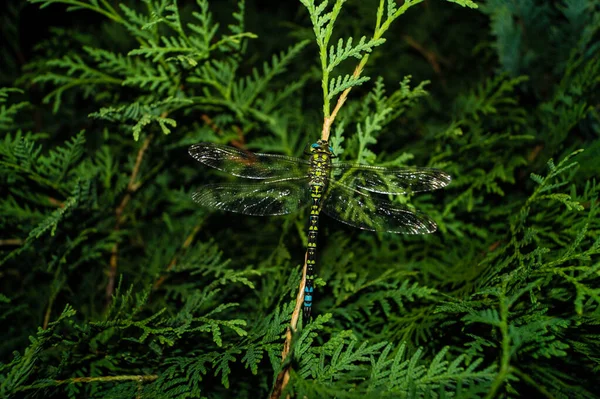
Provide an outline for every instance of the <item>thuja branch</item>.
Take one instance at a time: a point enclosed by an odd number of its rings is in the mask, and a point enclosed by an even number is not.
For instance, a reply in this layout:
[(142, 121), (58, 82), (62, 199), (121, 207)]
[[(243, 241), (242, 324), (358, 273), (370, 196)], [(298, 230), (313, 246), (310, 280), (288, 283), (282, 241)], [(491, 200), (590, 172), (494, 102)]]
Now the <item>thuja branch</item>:
[[(140, 185), (137, 181), (137, 176), (145, 153), (149, 146), (152, 139), (152, 135), (149, 135), (145, 140), (139, 150), (136, 159), (127, 187), (127, 191), (120, 204), (115, 211), (115, 215), (116, 219), (114, 228), (115, 232), (119, 232), (122, 222), (122, 215), (133, 194), (139, 189)], [(110, 266), (108, 276), (108, 282), (106, 287), (105, 298), (107, 303), (110, 303), (114, 291), (118, 260), (118, 243), (115, 243), (111, 251)]]
[(74, 8), (78, 8), (87, 9), (98, 13), (108, 18), (117, 23), (124, 24), (125, 22), (109, 2), (105, 0), (101, 0), (101, 3), (104, 5), (105, 9), (92, 3), (88, 3), (83, 1), (71, 0), (62, 0), (58, 1), (48, 0), (30, 0), (31, 3), (42, 3), (41, 8), (43, 8), (53, 3), (58, 3), (58, 2), (69, 5)]
[(502, 342), (501, 343), (501, 347), (502, 351), (500, 363), (500, 370), (496, 377), (488, 394), (485, 399), (491, 399), (495, 397), (497, 392), (507, 380), (512, 372), (512, 367), (510, 366), (511, 354), (511, 341), (510, 337), (508, 316), (509, 312), (509, 302), (505, 295), (507, 286), (507, 281), (504, 281), (502, 287), (502, 291), (499, 298), (500, 314), (500, 320), (498, 326), (500, 330)]
[[(296, 299), (296, 302), (289, 326), (286, 332), (286, 337), (282, 353), (282, 364), (284, 364), (290, 352), (293, 335), (296, 331), (304, 298), (304, 290), (306, 281), (307, 265), (308, 253), (306, 251), (301, 282)], [(290, 378), (291, 363), (287, 363), (279, 373), (276, 379), (272, 393), (270, 397), (272, 399), (279, 399)]]
[[(410, 7), (420, 3), (424, 0), (407, 0), (402, 6), (395, 10), (388, 7), (388, 15), (382, 23), (386, 0), (381, 0), (377, 10), (377, 14), (374, 32), (372, 38), (367, 42), (371, 45), (362, 47), (356, 46), (363, 54), (352, 75), (352, 83), (339, 95), (334, 109), (330, 111), (330, 73), (333, 69), (331, 65), (332, 59), (335, 52), (334, 47), (330, 48), (328, 58), (328, 46), (333, 30), (333, 25), (345, 0), (337, 0), (329, 17), (326, 28), (322, 29), (318, 28), (324, 16), (319, 19), (319, 7), (315, 7), (313, 3), (306, 0), (301, 0), (311, 14), (311, 19), (315, 28), (315, 32), (320, 52), (320, 60), (323, 73), (322, 80), (322, 86), (324, 102), (323, 107), (324, 120), (320, 139), (328, 140), (330, 135), (331, 127), (339, 111), (345, 102), (352, 88), (362, 83), (368, 79), (360, 79), (365, 66), (368, 61), (371, 49), (383, 43), (383, 35), (389, 28), (392, 22), (407, 11)], [(351, 51), (341, 52), (341, 40), (338, 46), (338, 58), (347, 58), (351, 55), (356, 57), (356, 53)], [(337, 58), (336, 65), (341, 61)]]
[[(321, 139), (327, 141), (329, 138), (332, 124), (339, 111), (347, 99), (349, 93), (351, 89), (351, 87), (343, 91), (339, 97), (336, 104), (335, 108), (329, 116), (325, 116), (321, 135)], [(353, 77), (359, 78), (362, 71), (361, 64), (359, 64), (354, 71)], [(328, 101), (325, 102), (328, 103)]]
[[(202, 221), (194, 226), (191, 232), (187, 237), (181, 247), (180, 252), (187, 250), (194, 240), (202, 225)], [(223, 132), (208, 114), (202, 114), (201, 118), (206, 125), (218, 136), (222, 136)], [(234, 124), (233, 129), (236, 133), (239, 139), (231, 141), (231, 144), (237, 148), (243, 149), (245, 142), (244, 135), (242, 129), (235, 125)], [(178, 258), (177, 254), (173, 256), (166, 268), (166, 272), (168, 272), (176, 266)], [(164, 274), (154, 283), (153, 288), (155, 290), (159, 289), (166, 279), (167, 278)]]
[(57, 386), (59, 385), (83, 383), (107, 382), (111, 383), (118, 382), (125, 382), (132, 381), (140, 383), (145, 383), (154, 381), (158, 379), (158, 375), (122, 375), (118, 376), (111, 376), (89, 377), (79, 377), (62, 380), (50, 380), (42, 383), (25, 386), (18, 388), (17, 391), (22, 391), (32, 389), (39, 389)]

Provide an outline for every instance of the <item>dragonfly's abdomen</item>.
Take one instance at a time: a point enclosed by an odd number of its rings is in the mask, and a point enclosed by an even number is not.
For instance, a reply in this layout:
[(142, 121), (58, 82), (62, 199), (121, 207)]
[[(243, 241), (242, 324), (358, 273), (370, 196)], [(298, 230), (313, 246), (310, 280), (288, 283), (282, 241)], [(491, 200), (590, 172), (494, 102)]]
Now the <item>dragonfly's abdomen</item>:
[(313, 279), (316, 263), (316, 252), (319, 220), (319, 216), (323, 196), (327, 188), (327, 183), (331, 169), (331, 158), (330, 154), (323, 152), (312, 153), (310, 161), (309, 182), (310, 187), (311, 203), (308, 236), (306, 284), (304, 290), (304, 317), (308, 318), (311, 312), (313, 291), (314, 293)]

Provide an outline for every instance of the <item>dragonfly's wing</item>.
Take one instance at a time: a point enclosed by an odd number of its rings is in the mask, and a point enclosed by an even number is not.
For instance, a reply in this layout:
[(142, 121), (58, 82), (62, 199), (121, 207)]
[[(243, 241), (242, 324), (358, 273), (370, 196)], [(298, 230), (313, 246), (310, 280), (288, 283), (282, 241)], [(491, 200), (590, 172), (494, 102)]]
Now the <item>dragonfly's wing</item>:
[(268, 179), (286, 177), (305, 177), (308, 173), (308, 162), (302, 159), (280, 155), (254, 153), (223, 145), (211, 143), (201, 143), (193, 145), (189, 149), (190, 155), (203, 164), (239, 177), (254, 179)]
[(204, 186), (192, 195), (193, 200), (203, 206), (216, 209), (257, 216), (289, 214), (309, 203), (309, 188), (307, 178), (300, 179), (285, 179), (255, 183), (213, 184)]
[(358, 164), (338, 163), (333, 163), (332, 178), (341, 182), (351, 187), (357, 187), (368, 191), (386, 194), (401, 194), (413, 192), (429, 191), (445, 187), (451, 182), (451, 176), (442, 170), (431, 168), (390, 168), (371, 166)]
[(434, 221), (424, 214), (400, 204), (394, 204), (383, 198), (378, 198), (353, 189), (343, 184), (333, 181), (326, 196), (322, 210), (327, 215), (351, 226), (366, 230), (408, 234), (423, 234), (436, 232), (437, 226)]

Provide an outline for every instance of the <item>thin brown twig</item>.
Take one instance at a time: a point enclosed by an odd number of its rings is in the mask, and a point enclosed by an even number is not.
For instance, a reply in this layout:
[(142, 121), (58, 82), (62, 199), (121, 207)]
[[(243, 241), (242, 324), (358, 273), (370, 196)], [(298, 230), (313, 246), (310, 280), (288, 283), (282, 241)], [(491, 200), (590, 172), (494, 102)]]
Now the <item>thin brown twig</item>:
[(201, 118), (207, 126), (217, 134), (221, 136), (222, 132), (221, 130), (208, 115), (202, 113)]
[(408, 35), (403, 35), (402, 37), (410, 47), (411, 47), (421, 54), (428, 62), (432, 67), (435, 73), (443, 79), (440, 62), (447, 63), (447, 61), (442, 58), (434, 52), (426, 48), (412, 37)]
[(527, 161), (531, 163), (531, 162), (535, 161), (540, 154), (544, 147), (544, 145), (542, 144), (538, 144), (533, 148), (527, 156)]
[(0, 239), (0, 246), (19, 246), (24, 244), (25, 240), (18, 238), (14, 238), (12, 239)]
[[(196, 235), (200, 230), (201, 226), (201, 223), (198, 223), (193, 229), (184, 242), (181, 247), (181, 250), (185, 250), (190, 246), (194, 239)], [(177, 255), (174, 255), (167, 267), (165, 271), (169, 271), (174, 268), (178, 260)], [(154, 283), (153, 289), (156, 290), (163, 284), (167, 277), (163, 275)]]
[(235, 125), (234, 124), (233, 128), (237, 135), (238, 139), (233, 140), (232, 139), (231, 144), (236, 147), (241, 148), (245, 147), (246, 143), (245, 142), (245, 137), (243, 133), (243, 131), (239, 126)]
[(51, 296), (50, 300), (46, 309), (44, 317), (42, 329), (45, 330), (46, 330), (50, 321), (51, 313), (52, 309), (53, 301), (54, 296)]
[[(291, 318), (290, 325), (286, 332), (286, 337), (282, 352), (282, 364), (284, 363), (288, 356), (291, 349), (291, 344), (293, 335), (296, 331), (300, 315), (302, 305), (304, 298), (304, 289), (306, 280), (307, 264), (307, 260), (308, 252), (306, 252), (301, 281), (296, 299), (296, 304)], [(270, 399), (279, 399), (290, 378), (291, 363), (288, 363), (280, 372), (277, 377), (274, 386)]]
[[(336, 105), (331, 113), (329, 117), (325, 117), (324, 120), (321, 139), (327, 141), (329, 138), (331, 127), (336, 116), (339, 111), (347, 99), (348, 95), (352, 88), (351, 86), (342, 92), (342, 94), (338, 98)], [(362, 72), (365, 65), (362, 62), (358, 64), (353, 73), (353, 77), (358, 78)]]
[[(188, 248), (191, 244), (196, 235), (199, 231), (201, 227), (201, 222), (195, 226), (182, 245), (180, 250), (184, 250)], [(222, 135), (222, 131), (212, 119), (206, 114), (202, 114), (201, 118), (206, 125), (218, 135)], [(176, 253), (173, 257), (167, 266), (165, 270), (167, 272), (173, 269), (177, 263), (178, 257)], [(163, 275), (157, 279), (153, 286), (153, 289), (156, 290), (163, 284), (167, 277)], [(236, 132), (237, 132), (243, 146), (243, 133), (241, 129), (237, 128)]]
[[(231, 145), (237, 148), (243, 149), (245, 146), (245, 138), (242, 129), (238, 126), (234, 124), (233, 129), (236, 133), (238, 138), (231, 141)], [(206, 114), (201, 114), (201, 118), (210, 129), (218, 135), (222, 135), (223, 133), (222, 129), (218, 127), (214, 121)]]
[[(218, 135), (222, 135), (222, 128), (221, 130), (208, 114), (202, 114), (201, 117), (202, 121), (214, 132)], [(195, 226), (182, 245), (180, 250), (184, 250), (188, 248), (191, 244), (196, 235), (199, 231), (201, 227), (201, 222)], [(244, 140), (243, 131), (238, 127), (234, 125), (234, 129), (240, 139), (232, 141), (232, 145), (239, 147), (244, 147)], [(164, 271), (169, 271), (173, 269), (177, 263), (178, 256), (175, 254)], [(163, 284), (167, 277), (163, 275), (153, 284), (153, 289), (156, 290)]]
[(64, 208), (64, 203), (52, 197), (48, 197), (48, 202), (51, 204), (60, 208)]
[[(143, 158), (144, 154), (148, 148), (152, 139), (152, 135), (149, 135), (144, 141), (138, 152), (136, 159), (128, 184), (127, 191), (120, 204), (115, 211), (115, 216), (116, 220), (114, 229), (116, 233), (119, 231), (123, 220), (122, 215), (133, 194), (139, 189), (140, 184), (137, 180), (137, 178)], [(105, 297), (107, 304), (110, 303), (114, 291), (118, 262), (118, 243), (115, 243), (111, 251), (110, 266), (108, 273), (108, 282), (106, 288)]]

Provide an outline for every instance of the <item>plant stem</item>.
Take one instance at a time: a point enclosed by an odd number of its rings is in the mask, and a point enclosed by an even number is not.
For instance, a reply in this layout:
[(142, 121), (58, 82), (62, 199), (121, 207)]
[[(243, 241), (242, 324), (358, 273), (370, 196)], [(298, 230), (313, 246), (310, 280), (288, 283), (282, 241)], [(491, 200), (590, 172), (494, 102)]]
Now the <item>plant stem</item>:
[[(304, 298), (304, 289), (306, 280), (308, 251), (307, 253), (306, 251), (301, 282), (299, 286), (296, 302), (289, 326), (286, 332), (286, 337), (282, 352), (282, 364), (284, 364), (290, 352), (293, 335), (296, 331)], [(272, 393), (270, 397), (272, 399), (279, 399), (290, 378), (291, 363), (284, 366), (277, 376)]]
[(485, 399), (490, 399), (494, 398), (496, 393), (512, 372), (513, 371), (510, 365), (510, 356), (511, 358), (510, 349), (510, 337), (508, 329), (508, 314), (509, 312), (507, 299), (505, 295), (507, 286), (507, 281), (503, 281), (502, 294), (499, 298), (500, 314), (500, 321), (499, 326), (502, 337), (502, 343), (501, 341), (502, 350), (500, 370), (494, 381)]
[[(149, 135), (140, 148), (137, 155), (135, 164), (131, 174), (127, 188), (127, 192), (123, 198), (120, 204), (115, 211), (116, 220), (114, 229), (117, 233), (120, 229), (123, 218), (122, 217), (124, 211), (132, 196), (139, 188), (140, 184), (136, 181), (143, 158), (144, 154), (148, 148), (153, 136)], [(111, 251), (110, 266), (108, 274), (109, 278), (106, 288), (105, 295), (106, 303), (110, 304), (114, 290), (117, 271), (118, 257), (118, 243), (115, 243)]]

